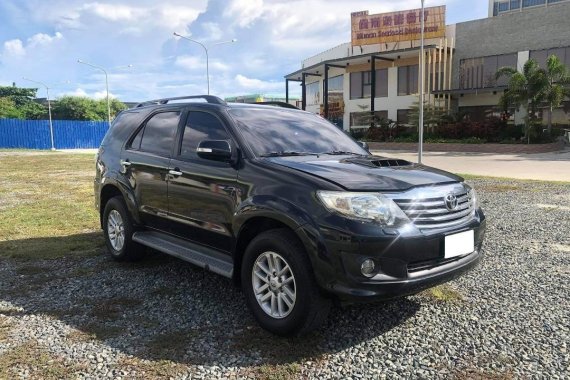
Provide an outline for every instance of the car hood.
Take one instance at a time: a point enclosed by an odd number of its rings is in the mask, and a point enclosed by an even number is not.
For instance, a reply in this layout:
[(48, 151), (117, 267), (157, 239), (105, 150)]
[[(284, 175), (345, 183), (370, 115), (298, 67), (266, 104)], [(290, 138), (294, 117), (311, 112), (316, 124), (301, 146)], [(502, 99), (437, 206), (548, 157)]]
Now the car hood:
[(299, 156), (266, 158), (269, 162), (316, 176), (334, 183), (348, 190), (359, 191), (403, 191), (413, 187), (447, 183), (461, 182), (462, 178), (453, 174), (437, 169), (418, 164), (414, 164), (408, 161), (377, 156), (341, 156), (322, 155), (318, 156)]

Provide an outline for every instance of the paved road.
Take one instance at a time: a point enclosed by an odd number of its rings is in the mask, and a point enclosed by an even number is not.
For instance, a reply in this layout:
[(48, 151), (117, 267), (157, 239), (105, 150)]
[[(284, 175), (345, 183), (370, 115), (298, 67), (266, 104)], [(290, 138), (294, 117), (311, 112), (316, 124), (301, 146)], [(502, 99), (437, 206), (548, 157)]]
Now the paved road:
[[(523, 179), (558, 181), (570, 181), (570, 149), (560, 152), (533, 154), (497, 154), (475, 153), (437, 152), (425, 152), (423, 160), (424, 164), (452, 172), (477, 175)], [(373, 154), (390, 157), (395, 157), (417, 162), (417, 153), (397, 151), (373, 151)]]

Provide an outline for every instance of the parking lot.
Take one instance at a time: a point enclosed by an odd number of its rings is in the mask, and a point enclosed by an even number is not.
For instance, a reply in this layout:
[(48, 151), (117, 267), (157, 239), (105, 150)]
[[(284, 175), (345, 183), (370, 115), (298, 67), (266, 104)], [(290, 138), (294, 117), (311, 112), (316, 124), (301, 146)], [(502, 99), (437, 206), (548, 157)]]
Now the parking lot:
[(4, 152), (0, 157), (0, 379), (121, 378), (249, 378), (272, 379), (319, 378), (404, 378), (479, 379), (566, 378), (570, 372), (570, 307), (570, 183), (559, 183), (471, 177), (467, 180), (476, 187), (488, 220), (483, 262), (478, 268), (455, 281), (417, 295), (380, 304), (334, 308), (324, 326), (311, 336), (292, 339), (277, 338), (260, 329), (247, 309), (242, 295), (229, 280), (152, 251), (144, 261), (133, 263), (115, 263), (105, 254), (97, 214), (93, 208), (92, 176), (94, 163), (92, 154)]

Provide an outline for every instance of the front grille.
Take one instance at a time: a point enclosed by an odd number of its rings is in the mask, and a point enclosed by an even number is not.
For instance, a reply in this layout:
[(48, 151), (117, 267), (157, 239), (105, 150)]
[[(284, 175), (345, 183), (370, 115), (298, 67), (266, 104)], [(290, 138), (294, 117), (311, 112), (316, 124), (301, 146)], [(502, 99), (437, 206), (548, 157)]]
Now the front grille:
[[(469, 220), (472, 216), (473, 210), (473, 202), (470, 195), (462, 186), (460, 191), (448, 192), (442, 191), (441, 196), (433, 197), (426, 197), (393, 199), (396, 203), (416, 226), (421, 229), (437, 229), (457, 225)], [(456, 196), (457, 200), (457, 205), (455, 209), (449, 210), (446, 206), (445, 198), (448, 194), (452, 194)], [(430, 192), (437, 191), (434, 187)]]

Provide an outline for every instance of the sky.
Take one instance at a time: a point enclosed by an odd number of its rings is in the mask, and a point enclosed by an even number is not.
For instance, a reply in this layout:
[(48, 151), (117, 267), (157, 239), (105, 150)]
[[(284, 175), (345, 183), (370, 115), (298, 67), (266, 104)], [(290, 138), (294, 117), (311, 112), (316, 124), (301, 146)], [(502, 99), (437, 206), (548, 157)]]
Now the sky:
[[(418, 8), (420, 0), (365, 1), (361, 0), (191, 0), (112, 0), (108, 1), (64, 0), (0, 0), (0, 85), (39, 86), (21, 79), (25, 77), (48, 84), (52, 98), (67, 95), (80, 95), (98, 98), (105, 97), (105, 77), (101, 71), (77, 63), (78, 59), (101, 66), (107, 69), (110, 95), (124, 101), (140, 101), (158, 98), (206, 93), (206, 63), (204, 50), (200, 45), (174, 36), (175, 31), (209, 46), (210, 93), (221, 97), (257, 93), (284, 95), (284, 75), (299, 69), (303, 59), (350, 40), (350, 12), (368, 10), (370, 14)], [(450, 24), (487, 17), (488, 0), (426, 0), (426, 6), (447, 5), (446, 23)], [(40, 89), (37, 96), (45, 98), (45, 89)], [(234, 39), (238, 42), (214, 45)], [(292, 88), (297, 95), (300, 90)]]

